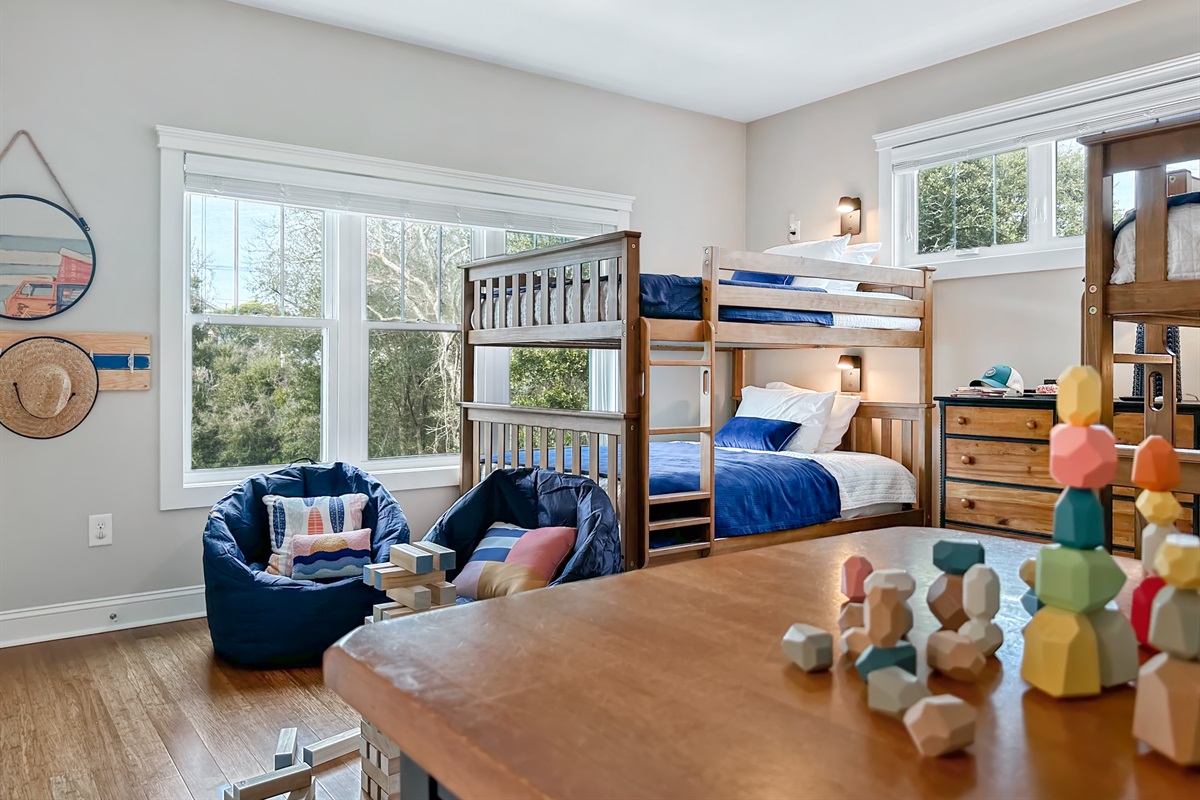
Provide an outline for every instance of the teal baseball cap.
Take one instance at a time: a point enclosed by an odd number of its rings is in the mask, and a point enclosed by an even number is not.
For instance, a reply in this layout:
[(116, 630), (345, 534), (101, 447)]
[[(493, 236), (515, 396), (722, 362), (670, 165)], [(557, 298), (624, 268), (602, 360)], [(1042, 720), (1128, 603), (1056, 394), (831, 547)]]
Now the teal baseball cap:
[(1019, 394), (1024, 393), (1024, 385), (1023, 378), (1017, 370), (1007, 365), (995, 365), (986, 370), (982, 378), (970, 382), (970, 386), (989, 386), (995, 388), (1009, 389)]

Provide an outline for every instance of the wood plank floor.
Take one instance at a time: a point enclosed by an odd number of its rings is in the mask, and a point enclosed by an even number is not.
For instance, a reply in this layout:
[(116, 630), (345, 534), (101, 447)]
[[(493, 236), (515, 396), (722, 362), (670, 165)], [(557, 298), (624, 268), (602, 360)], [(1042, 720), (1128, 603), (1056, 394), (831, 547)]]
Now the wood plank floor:
[[(142, 800), (215, 800), (221, 785), (269, 770), (279, 728), (297, 727), (301, 746), (358, 726), (360, 718), (323, 684), (320, 668), (271, 671), (240, 670), (214, 658), (205, 620), (201, 619), (0, 650), (0, 798), (7, 800)], [(357, 753), (318, 768), (316, 797), (322, 800), (349, 800), (360, 797), (358, 759)]]

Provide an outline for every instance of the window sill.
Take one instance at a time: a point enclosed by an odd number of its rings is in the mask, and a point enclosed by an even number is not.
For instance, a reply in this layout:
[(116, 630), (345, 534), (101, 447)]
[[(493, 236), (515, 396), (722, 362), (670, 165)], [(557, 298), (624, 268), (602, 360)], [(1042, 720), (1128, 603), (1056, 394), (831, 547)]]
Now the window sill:
[[(429, 459), (422, 464), (407, 467), (387, 465), (373, 468), (369, 463), (361, 468), (371, 474), (391, 492), (400, 492), (453, 487), (457, 490), (460, 472), (457, 455), (446, 458)], [(162, 486), (160, 496), (160, 510), (164, 511), (197, 508), (209, 508), (219, 501), (244, 479), (265, 470), (259, 469), (233, 478), (228, 471), (209, 481), (180, 482), (173, 486)], [(271, 471), (282, 467), (268, 468), (264, 471)]]
[(1059, 270), (1084, 267), (1084, 248), (1079, 246), (1052, 249), (1043, 251), (989, 256), (961, 257), (925, 262), (915, 262), (904, 266), (929, 266), (935, 269), (933, 280), (949, 280)]

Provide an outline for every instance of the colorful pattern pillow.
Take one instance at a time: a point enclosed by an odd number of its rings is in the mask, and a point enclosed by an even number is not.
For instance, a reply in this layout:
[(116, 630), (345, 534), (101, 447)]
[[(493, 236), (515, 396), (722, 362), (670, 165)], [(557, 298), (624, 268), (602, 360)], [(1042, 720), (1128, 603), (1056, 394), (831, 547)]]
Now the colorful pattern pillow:
[(298, 533), (291, 537), (292, 578), (306, 580), (319, 580), (361, 576), (365, 565), (371, 564), (371, 530), (365, 528), (345, 533), (317, 534), (313, 535)]
[(510, 523), (498, 522), (491, 526), (455, 580), (457, 594), (476, 600), (504, 596), (547, 586), (570, 555), (575, 543), (577, 529), (569, 527), (551, 527), (532, 529), (524, 529)]
[(369, 499), (366, 494), (348, 494), (335, 497), (293, 498), (267, 494), (263, 499), (268, 509), (268, 520), (272, 554), (268, 561), (267, 573), (288, 576), (292, 575), (290, 539), (298, 533), (312, 535), (349, 532), (362, 529), (362, 513)]

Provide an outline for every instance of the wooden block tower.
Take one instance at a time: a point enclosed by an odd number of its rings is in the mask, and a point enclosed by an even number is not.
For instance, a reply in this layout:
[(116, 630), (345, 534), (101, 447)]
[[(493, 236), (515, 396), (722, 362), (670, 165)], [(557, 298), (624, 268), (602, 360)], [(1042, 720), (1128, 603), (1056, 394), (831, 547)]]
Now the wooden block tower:
[(857, 659), (869, 644), (865, 627), (865, 603), (866, 595), (865, 582), (873, 570), (873, 566), (869, 560), (863, 556), (856, 555), (850, 557), (842, 564), (841, 589), (848, 601), (843, 604), (839, 617), (840, 645), (842, 651), (852, 660)]
[(399, 544), (391, 546), (389, 562), (364, 566), (363, 571), (363, 582), (385, 592), (392, 602), (374, 605), (372, 616), (365, 618), (365, 624), (391, 619), (439, 607), (455, 604), (456, 592), (454, 585), (445, 580), (445, 571), (455, 569), (455, 551), (430, 542), (421, 541), (410, 544)]
[(1149, 641), (1161, 651), (1139, 669), (1133, 729), (1134, 736), (1178, 764), (1185, 766), (1200, 765), (1200, 538), (1190, 534), (1174, 533), (1166, 536), (1156, 552), (1155, 567), (1166, 584), (1154, 600), (1149, 633)]
[(1175, 532), (1174, 524), (1181, 510), (1172, 493), (1181, 478), (1180, 464), (1175, 450), (1165, 438), (1155, 435), (1145, 439), (1136, 449), (1131, 474), (1132, 482), (1143, 490), (1137, 501), (1137, 507), (1148, 523), (1141, 532), (1141, 559), (1147, 575), (1133, 592), (1130, 618), (1138, 641), (1142, 644), (1155, 649), (1149, 639), (1152, 606), (1158, 593), (1166, 584), (1156, 571), (1155, 556), (1166, 536)]
[(855, 661), (855, 667), (863, 681), (867, 681), (872, 671), (895, 665), (915, 675), (917, 671), (915, 647), (904, 638), (913, 626), (913, 612), (907, 601), (915, 591), (915, 581), (906, 571), (899, 569), (874, 570), (863, 583), (866, 591), (865, 612), (865, 632), (868, 644)]
[(1050, 465), (1052, 477), (1066, 487), (1054, 507), (1054, 542), (1038, 552), (1034, 592), (1043, 604), (1024, 631), (1025, 647), (1021, 675), (1028, 683), (1056, 698), (1095, 695), (1104, 689), (1136, 678), (1136, 639), (1127, 620), (1109, 603), (1122, 589), (1126, 576), (1103, 546), (1105, 526), (1103, 508), (1094, 492), (1110, 482), (1118, 466), (1114, 436), (1106, 427), (1099, 425), (1101, 377), (1092, 367), (1069, 367), (1058, 379), (1057, 413), (1064, 422), (1055, 426), (1050, 435)]

